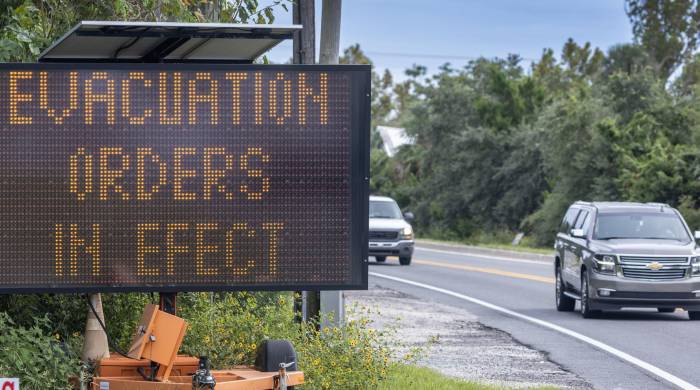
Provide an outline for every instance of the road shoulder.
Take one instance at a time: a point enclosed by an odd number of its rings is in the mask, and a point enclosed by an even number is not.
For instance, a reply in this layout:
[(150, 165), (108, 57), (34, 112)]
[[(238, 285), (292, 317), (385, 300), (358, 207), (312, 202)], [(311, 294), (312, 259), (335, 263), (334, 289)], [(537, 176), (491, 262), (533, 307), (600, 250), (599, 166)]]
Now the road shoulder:
[(391, 326), (397, 327), (395, 336), (405, 353), (413, 347), (425, 348), (425, 352), (418, 364), (435, 369), (446, 375), (473, 381), (514, 388), (526, 388), (536, 386), (551, 386), (574, 389), (592, 389), (591, 385), (581, 378), (549, 360), (546, 354), (521, 344), (507, 333), (481, 324), (474, 315), (465, 310), (425, 300), (384, 287), (379, 283), (372, 283), (369, 290), (346, 292), (349, 305), (356, 303), (371, 308), (373, 327), (381, 329)]

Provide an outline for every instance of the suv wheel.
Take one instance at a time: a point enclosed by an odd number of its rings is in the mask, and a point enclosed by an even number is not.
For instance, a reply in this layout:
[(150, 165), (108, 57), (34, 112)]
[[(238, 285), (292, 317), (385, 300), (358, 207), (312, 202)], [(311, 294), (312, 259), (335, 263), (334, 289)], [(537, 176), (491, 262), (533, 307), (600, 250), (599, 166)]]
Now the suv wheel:
[(375, 259), (376, 261), (382, 263), (380, 262), (385, 262), (386, 260), (386, 256), (375, 256)]
[(557, 310), (569, 312), (574, 310), (575, 306), (575, 299), (572, 298), (564, 294), (565, 288), (563, 280), (561, 276), (561, 271), (559, 266), (556, 266), (556, 272), (555, 301)]
[(587, 272), (583, 270), (581, 277), (581, 314), (583, 318), (593, 318), (600, 313), (600, 311), (591, 309), (590, 306), (589, 285)]
[(688, 315), (690, 320), (700, 320), (700, 311), (688, 311)]
[(400, 265), (402, 265), (406, 266), (411, 264), (412, 257), (400, 257), (399, 259)]

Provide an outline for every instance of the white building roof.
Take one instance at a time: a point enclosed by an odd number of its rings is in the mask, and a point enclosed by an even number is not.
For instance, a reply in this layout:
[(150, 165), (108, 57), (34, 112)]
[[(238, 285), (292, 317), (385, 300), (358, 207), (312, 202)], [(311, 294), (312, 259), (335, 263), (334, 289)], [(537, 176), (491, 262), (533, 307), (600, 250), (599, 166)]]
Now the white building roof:
[(411, 137), (407, 135), (404, 128), (384, 126), (377, 126), (377, 129), (383, 141), (383, 148), (389, 157), (393, 157), (398, 151), (401, 146), (414, 144), (415, 140)]

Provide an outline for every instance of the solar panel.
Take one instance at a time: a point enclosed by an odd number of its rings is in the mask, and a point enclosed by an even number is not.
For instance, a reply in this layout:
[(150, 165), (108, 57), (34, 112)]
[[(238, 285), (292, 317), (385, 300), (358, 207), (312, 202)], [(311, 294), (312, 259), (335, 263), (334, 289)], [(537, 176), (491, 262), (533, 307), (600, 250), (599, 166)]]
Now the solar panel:
[(39, 62), (217, 62), (250, 63), (285, 39), (291, 39), (294, 32), (301, 30), (302, 26), (298, 25), (232, 24), (224, 23), (193, 23), (82, 21), (43, 52), (39, 58)]

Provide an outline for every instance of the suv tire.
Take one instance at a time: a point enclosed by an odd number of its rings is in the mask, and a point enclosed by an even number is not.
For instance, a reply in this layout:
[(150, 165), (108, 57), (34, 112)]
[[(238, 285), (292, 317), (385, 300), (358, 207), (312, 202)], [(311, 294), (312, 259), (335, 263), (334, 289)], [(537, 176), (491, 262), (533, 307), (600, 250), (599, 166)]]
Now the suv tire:
[(595, 318), (601, 312), (598, 310), (592, 310), (590, 307), (589, 284), (587, 272), (584, 270), (581, 274), (581, 314), (583, 318)]
[(411, 264), (412, 257), (400, 257), (399, 259), (400, 265), (405, 266), (407, 266)]
[(565, 290), (565, 286), (563, 280), (561, 276), (561, 271), (559, 266), (557, 266), (556, 269), (555, 303), (558, 311), (569, 312), (574, 310), (576, 301), (572, 298), (564, 294)]
[(380, 263), (382, 263), (386, 261), (386, 256), (375, 256), (375, 260)]
[(688, 316), (690, 320), (692, 320), (696, 321), (700, 320), (700, 311), (688, 311)]

